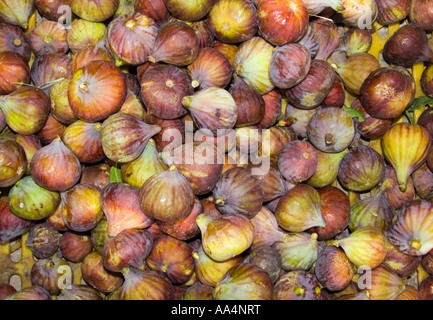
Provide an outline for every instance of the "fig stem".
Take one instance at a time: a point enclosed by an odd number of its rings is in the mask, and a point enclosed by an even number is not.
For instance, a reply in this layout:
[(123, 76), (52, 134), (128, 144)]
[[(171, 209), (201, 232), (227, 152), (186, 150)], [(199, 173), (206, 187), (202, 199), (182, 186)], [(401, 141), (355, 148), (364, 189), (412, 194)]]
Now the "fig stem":
[(295, 287), (294, 293), (299, 296), (302, 295), (306, 294), (305, 293), (305, 288), (301, 287), (297, 287), (296, 289)]
[(403, 192), (405, 192), (407, 188), (406, 183), (401, 183), (399, 186), (400, 190)]
[(225, 200), (224, 196), (220, 195), (222, 196), (220, 196), (215, 200), (215, 204), (219, 206), (223, 206), (225, 204)]
[(12, 41), (12, 44), (16, 47), (18, 47), (22, 45), (22, 41), (18, 38), (14, 38)]
[(191, 83), (192, 87), (195, 88), (199, 87), (200, 83), (200, 81), (196, 79), (194, 79)]
[(411, 248), (415, 249), (416, 250), (420, 250), (422, 246), (421, 242), (419, 241), (421, 240), (413, 240), (411, 243)]
[(336, 141), (335, 142), (335, 138), (334, 135), (333, 135), (329, 133), (326, 134), (325, 135), (325, 143), (327, 146), (334, 145)]

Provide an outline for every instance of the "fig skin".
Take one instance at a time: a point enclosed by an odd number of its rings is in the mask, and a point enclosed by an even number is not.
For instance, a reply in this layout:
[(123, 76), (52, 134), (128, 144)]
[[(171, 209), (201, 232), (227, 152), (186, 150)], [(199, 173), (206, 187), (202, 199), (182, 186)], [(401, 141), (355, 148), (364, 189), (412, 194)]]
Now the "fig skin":
[(306, 181), (313, 175), (317, 168), (318, 159), (316, 150), (310, 142), (306, 141), (296, 140), (288, 143), (280, 150), (278, 157), (278, 168), (286, 180), (291, 183), (296, 184)]
[(394, 299), (397, 300), (421, 300), (421, 295), (419, 291), (419, 290), (412, 286), (408, 285), (406, 285), (406, 288)]
[(137, 0), (135, 4), (135, 11), (145, 15), (153, 19), (160, 26), (167, 22), (171, 16), (165, 4), (165, 0)]
[(213, 300), (213, 298), (212, 294), (213, 288), (212, 287), (205, 284), (203, 284), (198, 281), (192, 285), (187, 288), (181, 295), (178, 300)]
[(113, 237), (108, 234), (107, 227), (107, 220), (103, 218), (100, 221), (90, 232), (92, 242), (95, 253), (96, 252), (102, 256), (105, 244), (105, 243)]
[(2, 137), (0, 139), (0, 151), (1, 155), (0, 162), (0, 169), (2, 173), (0, 180), (0, 188), (12, 186), (16, 183), (23, 177), (27, 170), (28, 162), (26, 154), (23, 148), (16, 140)]
[(30, 72), (31, 78), (34, 84), (42, 89), (49, 95), (51, 89), (53, 84), (57, 80), (70, 77), (72, 74), (72, 59), (69, 55), (60, 53), (49, 53), (38, 56), (34, 61), (31, 67)]
[(409, 277), (415, 272), (422, 261), (424, 259), (425, 255), (423, 257), (419, 256), (413, 256), (403, 253), (398, 250), (389, 242), (387, 242), (387, 253), (383, 264), (387, 266), (391, 269), (395, 271), (400, 277)]
[(421, 262), (420, 260), (421, 265), (429, 274), (433, 274), (433, 251), (429, 251), (429, 252), (421, 257)]
[(317, 168), (313, 175), (305, 182), (312, 187), (319, 188), (323, 188), (330, 185), (336, 181), (338, 174), (338, 168), (342, 158), (348, 153), (348, 148), (338, 153), (331, 153), (323, 152), (317, 149), (316, 150), (318, 162), (317, 163)]
[(82, 234), (70, 231), (65, 231), (67, 232), (63, 233), (60, 239), (59, 247), (62, 255), (66, 260), (76, 263), (82, 262), (87, 255), (92, 251), (93, 245), (90, 236), (86, 234)]
[[(306, 7), (302, 1), (288, 1), (262, 0), (257, 7), (258, 23), (259, 31), (267, 41), (276, 46), (281, 46), (285, 44), (299, 40), (306, 33), (308, 26), (308, 13)], [(277, 10), (278, 14), (273, 13)]]
[(219, 211), (224, 214), (240, 214), (246, 216), (247, 218), (251, 218), (262, 208), (264, 196), (264, 193), (262, 188), (258, 181), (247, 169), (236, 167), (229, 170), (220, 175), (213, 191), (214, 201)]
[(385, 173), (384, 180), (380, 183), (385, 188), (384, 195), (388, 202), (394, 209), (399, 210), (405, 205), (409, 204), (415, 197), (415, 189), (413, 180), (410, 176), (408, 180), (406, 191), (402, 192), (399, 187), (395, 170), (391, 166), (387, 165), (385, 169)]
[(351, 105), (351, 108), (355, 109), (361, 112), (366, 120), (360, 122), (358, 118), (354, 118), (355, 125), (357, 130), (364, 138), (369, 139), (376, 139), (382, 137), (388, 130), (391, 127), (392, 121), (391, 119), (381, 119), (373, 117), (364, 109), (360, 100), (356, 98)]
[(180, 67), (189, 65), (196, 59), (199, 52), (198, 38), (193, 29), (187, 24), (180, 21), (174, 20), (167, 23), (160, 28), (157, 35), (153, 49), (148, 57), (148, 61), (155, 63), (159, 62), (163, 62)]
[(43, 21), (35, 26), (35, 28), (30, 32), (29, 37), (29, 42), (31, 47), (33, 51), (36, 55), (42, 55), (52, 53), (60, 53), (65, 54), (69, 49), (67, 41), (67, 29), (61, 24), (57, 22), (53, 21)]
[(0, 95), (6, 95), (11, 93), (21, 86), (21, 83), (26, 84), (30, 82), (30, 69), (25, 59), (18, 53), (10, 51), (5, 51), (0, 53), (0, 72), (1, 76), (0, 81)]
[(257, 11), (254, 5), (250, 1), (240, 0), (233, 1), (223, 0), (219, 0), (214, 3), (207, 16), (206, 20), (212, 33), (213, 33), (216, 39), (227, 44), (235, 44), (244, 42), (252, 38), (256, 33), (258, 29), (257, 18)]
[(83, 48), (75, 53), (72, 58), (72, 72), (74, 73), (85, 66), (88, 62), (99, 60), (105, 60), (110, 62), (114, 62), (113, 58), (109, 51), (104, 47), (98, 44), (94, 45), (90, 45)]
[(151, 251), (146, 260), (147, 265), (153, 270), (160, 271), (167, 276), (170, 281), (174, 284), (179, 283), (183, 283), (192, 277), (195, 267), (194, 260), (192, 256), (193, 249), (185, 242), (167, 235), (160, 235), (154, 239), (154, 243)]
[(359, 192), (370, 190), (381, 182), (384, 177), (385, 171), (385, 161), (381, 155), (371, 147), (361, 145), (352, 148), (342, 159), (339, 165), (338, 174), (339, 182), (348, 190)]
[(139, 199), (140, 189), (125, 183), (116, 182), (109, 184), (101, 190), (100, 199), (100, 204), (105, 216), (107, 220), (107, 231), (110, 236), (116, 236), (127, 229), (143, 229), (148, 227), (152, 224), (154, 220), (146, 215), (141, 209)]
[(115, 13), (119, 6), (119, 0), (100, 0), (97, 2), (90, 2), (79, 0), (70, 0), (69, 6), (70, 5), (73, 13), (79, 17), (86, 20), (94, 22), (102, 22), (112, 17)]
[(226, 214), (219, 217), (215, 217), (203, 214), (201, 214), (197, 217), (196, 222), (200, 229), (203, 249), (206, 254), (212, 259), (219, 262), (226, 261), (240, 254), (248, 249), (252, 245), (254, 237), (254, 227), (250, 220), (244, 216), (239, 214)]
[(16, 183), (9, 192), (9, 206), (12, 212), (17, 216), (23, 219), (34, 220), (40, 220), (48, 217), (52, 215), (60, 204), (60, 194), (56, 191), (52, 191), (44, 188), (35, 183), (31, 176), (25, 176)]
[(381, 119), (392, 119), (401, 115), (404, 111), (412, 102), (415, 96), (415, 82), (412, 76), (406, 70), (399, 67), (387, 67), (380, 68), (372, 72), (364, 81), (360, 89), (360, 100), (363, 107), (371, 116)]
[(24, 32), (20, 27), (11, 24), (5, 23), (0, 24), (0, 52), (11, 51), (18, 53), (23, 57), (26, 62), (30, 61), (31, 51), (30, 44), (28, 43), (28, 39)]
[(201, 21), (196, 21), (191, 24), (191, 26), (195, 32), (198, 39), (199, 48), (212, 47), (214, 43), (215, 38), (209, 27), (209, 26), (206, 20), (199, 20)]
[[(151, 115), (145, 120), (151, 124), (158, 125), (161, 127), (161, 131), (152, 137), (156, 145), (157, 152), (170, 151), (176, 147), (180, 147), (185, 141), (185, 137), (186, 127), (183, 121), (183, 118), (174, 119), (170, 120), (166, 119), (161, 119), (157, 117)], [(193, 121), (190, 122), (192, 125)]]
[(131, 268), (124, 268), (127, 270), (121, 271), (125, 280), (121, 287), (110, 294), (107, 298), (109, 300), (172, 300), (174, 296), (174, 287), (170, 281), (163, 275), (159, 272), (155, 271), (142, 271)]
[(17, 291), (12, 285), (5, 283), (4, 284), (0, 284), (0, 300), (3, 300), (9, 296), (17, 292)]
[[(277, 166), (274, 162), (270, 162), (269, 170), (268, 170), (262, 174), (259, 172), (258, 174), (254, 175), (261, 185), (263, 190), (263, 202), (268, 202), (277, 198), (283, 195), (287, 189), (286, 182), (280, 171)], [(254, 170), (261, 170), (261, 165), (250, 164), (246, 167), (252, 174)]]
[(251, 263), (240, 263), (229, 270), (221, 279), (215, 287), (213, 291), (213, 296), (215, 300), (272, 300), (272, 292), (273, 286), (272, 281), (269, 275), (265, 270)]
[(147, 61), (148, 57), (154, 46), (159, 29), (155, 21), (151, 18), (145, 15), (136, 12), (125, 14), (120, 16), (110, 22), (107, 27), (105, 39), (107, 47), (116, 59), (116, 66), (127, 65), (139, 65)]
[(423, 164), (423, 165), (412, 173), (411, 178), (413, 182), (416, 193), (420, 198), (424, 199), (428, 199), (429, 196), (433, 189), (433, 174), (428, 167), (427, 164)]
[(62, 139), (64, 134), (64, 132), (67, 126), (62, 123), (53, 117), (51, 113), (50, 113), (42, 129), (36, 133), (36, 135), (43, 146), (45, 146), (51, 144), (54, 140), (59, 138)]
[(4, 0), (2, 2), (2, 6), (0, 12), (0, 17), (3, 22), (9, 23), (18, 26), (27, 31), (29, 27), (30, 16), (34, 13), (35, 9), (34, 1), (24, 0), (20, 1)]
[(339, 188), (332, 186), (328, 186), (317, 190), (320, 196), (321, 204), (321, 213), (326, 226), (324, 227), (315, 227), (310, 230), (318, 235), (318, 240), (328, 240), (334, 237), (345, 229), (348, 225), (350, 217), (350, 204), (349, 197)]
[(49, 259), (41, 259), (35, 262), (30, 272), (30, 278), (32, 285), (42, 287), (47, 290), (50, 294), (55, 295), (59, 294), (62, 291), (58, 284), (63, 284), (63, 282), (68, 280), (72, 282), (73, 278), (72, 276), (68, 279), (60, 278), (64, 276), (63, 275), (62, 268), (70, 268), (70, 266), (66, 260), (55, 257)]
[(30, 172), (35, 182), (39, 185), (47, 189), (55, 191), (63, 192), (71, 188), (77, 184), (81, 175), (81, 165), (77, 157), (66, 147), (59, 137), (48, 145), (43, 147), (36, 152), (30, 163)]
[(189, 1), (175, 0), (166, 0), (165, 3), (169, 12), (173, 15), (172, 16), (180, 20), (192, 21), (196, 21), (201, 19), (205, 17), (211, 9), (214, 3), (213, 0)]
[(259, 123), (257, 123), (257, 126), (263, 129), (269, 128), (275, 125), (279, 121), (282, 116), (282, 112), (281, 108), (282, 102), (282, 97), (278, 90), (274, 89), (266, 94), (262, 95), (262, 97), (265, 103), (265, 108), (263, 117)]
[(325, 222), (321, 214), (321, 205), (319, 193), (311, 186), (304, 184), (299, 184), (285, 193), (280, 199), (275, 210), (275, 215), (280, 227), (290, 232), (301, 232), (313, 227), (319, 226), (324, 227), (326, 226)]
[(8, 201), (8, 197), (2, 196), (4, 197), (0, 197), (0, 243), (5, 243), (18, 237), (30, 230), (30, 228), (34, 226), (35, 222), (30, 220), (22, 219), (12, 213), (9, 207)]
[(4, 300), (53, 300), (49, 292), (45, 289), (39, 286), (31, 286), (22, 289), (4, 298)]
[(57, 82), (51, 87), (49, 95), (51, 103), (51, 109), (50, 113), (55, 119), (64, 124), (70, 124), (78, 120), (77, 116), (75, 115), (70, 106), (68, 98), (68, 88), (70, 80), (70, 77), (64, 79)]
[(354, 268), (342, 249), (331, 246), (327, 246), (319, 253), (315, 267), (315, 275), (325, 288), (331, 291), (339, 291), (345, 289), (350, 283), (355, 273)]
[[(126, 83), (121, 71), (112, 63), (108, 61), (100, 60), (102, 61), (92, 61), (87, 64), (81, 69), (77, 70), (72, 76), (68, 89), (68, 97), (71, 108), (79, 119), (89, 122), (96, 122), (107, 118), (119, 110), (126, 97), (127, 90)], [(108, 95), (103, 88), (111, 88)]]
[[(407, 187), (407, 182), (411, 174), (424, 163), (427, 158), (430, 147), (432, 143), (432, 140), (428, 130), (421, 126), (405, 123), (398, 123), (393, 125), (381, 139), (381, 144), (384, 157), (388, 162), (396, 171), (397, 179), (401, 191), (406, 191)], [(405, 155), (403, 159), (400, 152)]]
[(193, 94), (194, 90), (191, 84), (191, 80), (185, 71), (173, 65), (164, 65), (160, 64), (145, 73), (140, 79), (141, 89), (141, 98), (149, 113), (161, 119), (175, 119), (185, 115), (187, 111), (182, 105), (182, 98)]
[(62, 289), (61, 293), (57, 296), (57, 300), (104, 300), (100, 292), (92, 287), (82, 284), (76, 285), (78, 284), (73, 284), (69, 287), (65, 287), (67, 288)]
[(336, 24), (328, 20), (322, 19), (314, 19), (309, 24), (310, 27), (317, 36), (319, 43), (319, 48), (317, 53), (315, 59), (326, 61), (331, 55), (338, 46), (340, 42), (340, 38), (338, 33), (338, 29)]
[(268, 273), (273, 283), (275, 283), (280, 276), (282, 263), (281, 262), (281, 257), (277, 250), (271, 246), (265, 246), (261, 246), (249, 251), (249, 253), (242, 262), (245, 263), (251, 263), (260, 267)]
[(62, 212), (64, 209), (64, 205), (62, 199), (53, 214), (46, 218), (46, 222), (47, 222), (55, 229), (61, 232), (64, 232), (69, 230), (65, 223), (63, 219)]
[(90, 184), (96, 187), (101, 190), (109, 184), (109, 176), (111, 167), (108, 164), (102, 163), (98, 164), (84, 166), (80, 180), (79, 184)]
[(105, 243), (102, 255), (102, 262), (105, 268), (114, 272), (121, 272), (123, 267), (132, 267), (138, 269), (144, 269), (146, 259), (151, 251), (154, 243), (154, 240), (150, 233), (144, 230), (130, 229), (125, 229), (114, 237), (110, 239)]
[(370, 278), (370, 286), (365, 290), (368, 290), (370, 296), (370, 300), (394, 300), (398, 295), (404, 291), (405, 285), (403, 281), (393, 270), (389, 268), (384, 265), (381, 265), (371, 271)]
[(346, 31), (343, 37), (341, 46), (346, 53), (347, 57), (351, 56), (358, 53), (364, 53), (368, 52), (371, 47), (372, 43), (372, 37), (370, 31), (367, 29), (351, 28), (347, 31)]
[[(276, 126), (270, 127), (268, 132), (267, 130), (265, 134), (269, 134), (269, 141), (266, 135), (259, 142), (259, 156), (266, 158), (270, 158), (272, 161), (277, 162), (278, 160), (278, 156), (284, 146), (288, 143), (292, 141), (296, 140), (296, 134), (292, 127), (281, 126)], [(271, 142), (268, 145), (267, 141)]]
[(46, 222), (40, 222), (31, 227), (26, 243), (32, 253), (36, 258), (41, 259), (46, 259), (52, 257), (54, 253), (58, 250), (61, 236), (61, 233), (52, 227)]
[(108, 294), (114, 291), (121, 286), (125, 282), (121, 274), (114, 273), (108, 270), (103, 266), (102, 257), (100, 254), (94, 251), (87, 255), (84, 259), (81, 264), (81, 271), (83, 280), (90, 286), (105, 294)]
[(321, 105), (323, 107), (336, 107), (338, 108), (343, 106), (345, 101), (346, 95), (344, 84), (340, 76), (337, 74), (335, 78), (334, 84), (331, 90), (322, 102)]
[(63, 219), (67, 227), (72, 230), (78, 232), (83, 232), (88, 231), (94, 228), (102, 218), (103, 214), (100, 203), (100, 191), (96, 186), (85, 184), (78, 184), (73, 187), (64, 193), (64, 209), (62, 212)]
[(144, 183), (140, 189), (139, 198), (141, 209), (147, 216), (156, 220), (169, 221), (175, 221), (183, 219), (190, 214), (194, 204), (195, 196), (188, 180), (181, 174), (174, 164), (168, 170), (156, 174), (151, 177)]
[(67, 35), (67, 41), (70, 49), (72, 53), (76, 53), (90, 46), (98, 44), (100, 40), (104, 38), (106, 30), (105, 24), (97, 22), (93, 22), (83, 19), (76, 19), (71, 22), (70, 28)]
[(300, 270), (291, 271), (283, 275), (279, 278), (274, 286), (273, 299), (276, 300), (321, 300), (321, 297), (323, 294), (320, 288), (320, 285), (315, 275), (309, 272)]
[(44, 17), (49, 20), (54, 21), (59, 21), (60, 18), (64, 15), (64, 11), (62, 11), (60, 7), (68, 4), (69, 0), (54, 0), (56, 1), (48, 0), (35, 0), (35, 6), (38, 12), (39, 13)]
[(382, 24), (386, 25), (398, 22), (404, 20), (408, 16), (410, 9), (411, 5), (411, 1), (407, 0), (400, 1), (396, 1), (376, 0), (376, 3), (378, 7), (378, 12), (377, 21)]

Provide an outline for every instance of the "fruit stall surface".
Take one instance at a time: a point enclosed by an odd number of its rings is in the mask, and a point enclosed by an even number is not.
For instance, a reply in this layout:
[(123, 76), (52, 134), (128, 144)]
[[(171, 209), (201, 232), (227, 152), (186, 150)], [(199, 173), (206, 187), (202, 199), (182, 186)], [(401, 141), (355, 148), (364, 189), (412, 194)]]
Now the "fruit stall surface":
[(0, 300), (433, 300), (433, 0), (0, 0)]

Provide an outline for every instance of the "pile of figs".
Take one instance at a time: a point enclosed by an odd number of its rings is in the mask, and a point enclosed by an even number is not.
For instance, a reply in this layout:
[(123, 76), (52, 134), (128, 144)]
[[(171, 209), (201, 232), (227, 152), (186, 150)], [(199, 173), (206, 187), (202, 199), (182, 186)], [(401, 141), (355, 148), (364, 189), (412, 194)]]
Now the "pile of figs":
[[(8, 283), (0, 284), (0, 299), (21, 300), (433, 300), (433, 42), (433, 0), (0, 0), (0, 243), (6, 245), (23, 237), (34, 258), (29, 287), (17, 288)], [(378, 41), (381, 32), (390, 34)]]

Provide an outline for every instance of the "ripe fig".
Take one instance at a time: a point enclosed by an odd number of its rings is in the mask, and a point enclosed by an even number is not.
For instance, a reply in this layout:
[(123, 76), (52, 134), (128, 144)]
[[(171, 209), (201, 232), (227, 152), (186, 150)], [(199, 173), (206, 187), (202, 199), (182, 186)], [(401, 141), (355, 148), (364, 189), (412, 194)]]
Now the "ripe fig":
[(370, 284), (369, 288), (366, 289), (369, 293), (371, 300), (394, 300), (398, 295), (404, 291), (405, 285), (402, 278), (401, 278), (391, 269), (383, 265), (381, 265), (371, 271), (371, 275), (369, 280)]
[(315, 275), (309, 272), (301, 270), (297, 270), (288, 272), (279, 278), (274, 286), (273, 299), (276, 300), (320, 300), (323, 294), (320, 288), (320, 285)]
[(59, 21), (59, 20), (64, 14), (65, 13), (61, 10), (65, 7), (61, 7), (68, 4), (68, 0), (35, 0), (35, 6), (38, 12), (39, 13), (44, 17), (49, 20), (55, 21)]
[(160, 26), (169, 20), (170, 16), (170, 13), (167, 8), (164, 0), (137, 0), (135, 4), (135, 11), (145, 15), (153, 19)]
[(92, 165), (87, 165), (83, 167), (81, 176), (80, 181), (81, 184), (90, 184), (95, 186), (101, 190), (110, 183), (109, 177), (111, 168), (108, 164), (102, 163), (98, 164)]
[(89, 45), (76, 52), (72, 57), (72, 72), (74, 73), (85, 66), (88, 62), (99, 60), (105, 60), (111, 62), (115, 62), (109, 51), (103, 46), (97, 44), (95, 45)]
[(35, 10), (35, 5), (34, 1), (28, 0), (20, 0), (16, 1), (10, 0), (2, 0), (0, 4), (0, 17), (2, 21), (18, 26), (25, 30), (27, 30), (29, 26), (29, 20), (31, 16)]
[(338, 173), (338, 169), (342, 158), (347, 154), (348, 150), (346, 149), (340, 152), (336, 153), (331, 153), (323, 152), (317, 149), (316, 148), (317, 160), (317, 167), (313, 175), (305, 182), (309, 185), (316, 188), (322, 188), (331, 185), (337, 179)]
[(356, 98), (351, 105), (351, 108), (358, 110), (364, 116), (365, 120), (361, 122), (358, 118), (354, 118), (355, 125), (357, 130), (364, 138), (369, 139), (376, 139), (381, 137), (387, 132), (390, 127), (392, 123), (392, 119), (381, 119), (371, 116), (364, 108), (360, 100)]
[(53, 142), (54, 140), (59, 138), (62, 139), (65, 130), (67, 126), (62, 123), (53, 117), (50, 113), (44, 125), (41, 130), (36, 133), (36, 135), (41, 143), (42, 146), (45, 146)]
[(18, 237), (30, 230), (30, 228), (36, 223), (30, 220), (20, 218), (11, 212), (8, 201), (8, 197), (0, 197), (0, 243), (5, 243)]
[(31, 227), (28, 237), (26, 240), (26, 244), (34, 256), (39, 259), (44, 259), (52, 257), (54, 253), (58, 250), (61, 236), (61, 233), (52, 227), (46, 222), (40, 222), (42, 223), (37, 223)]
[(368, 25), (368, 21), (369, 22), (375, 21), (378, 14), (378, 9), (376, 1), (370, 0), (342, 0), (343, 8), (340, 12), (344, 23), (352, 27), (359, 27), (372, 28)]
[(25, 59), (18, 53), (10, 51), (5, 51), (0, 53), (0, 95), (6, 95), (11, 93), (17, 89), (23, 84), (28, 84), (30, 81), (30, 69)]
[(213, 288), (210, 286), (197, 281), (186, 289), (181, 295), (178, 300), (213, 300), (213, 298), (212, 294)]
[(399, 187), (395, 170), (391, 166), (387, 165), (385, 169), (385, 174), (384, 179), (381, 184), (385, 190), (384, 194), (387, 200), (391, 206), (397, 210), (401, 209), (405, 205), (409, 204), (413, 200), (415, 196), (415, 189), (413, 180), (410, 176), (407, 183), (407, 188), (405, 192), (402, 192)]
[(201, 19), (205, 17), (214, 4), (214, 0), (189, 1), (174, 0), (166, 0), (165, 3), (169, 12), (176, 18), (181, 20), (192, 21), (196, 21)]
[(256, 124), (260, 127), (264, 129), (269, 128), (275, 125), (280, 119), (282, 115), (282, 97), (278, 90), (274, 89), (266, 94), (262, 95), (262, 97), (265, 103), (265, 109), (263, 117), (259, 123)]
[(9, 296), (17, 292), (17, 291), (12, 285), (5, 283), (4, 284), (0, 284), (0, 299), (3, 300)]
[[(287, 236), (287, 232), (283, 231), (279, 226), (276, 218), (272, 211), (270, 211), (265, 205), (250, 221), (254, 227), (254, 236), (253, 243), (251, 249), (253, 250), (258, 247), (265, 245), (272, 246), (275, 242), (280, 241), (284, 241)], [(279, 201), (279, 198), (275, 199)]]
[(419, 291), (419, 290), (412, 286), (408, 285), (406, 285), (405, 289), (394, 299), (397, 300), (421, 300), (421, 295)]
[(67, 232), (63, 233), (60, 239), (59, 247), (63, 258), (69, 261), (77, 263), (82, 262), (87, 255), (92, 251), (93, 245), (91, 239), (87, 234), (83, 234), (70, 231), (65, 231)]
[(259, 170), (258, 174), (255, 174), (256, 179), (257, 179), (262, 187), (263, 191), (263, 202), (268, 202), (277, 198), (283, 195), (287, 189), (285, 180), (277, 166), (274, 162), (270, 162), (269, 170), (263, 170), (263, 175), (261, 171), (261, 165), (250, 164), (246, 167), (251, 173), (255, 170)]
[(59, 81), (72, 75), (72, 60), (70, 56), (66, 54), (60, 53), (50, 53), (38, 56), (32, 64), (30, 72), (31, 78), (34, 84), (42, 89), (49, 95), (52, 86), (57, 80)]
[(391, 269), (395, 271), (400, 277), (409, 277), (416, 271), (422, 260), (426, 255), (422, 256), (414, 256), (406, 254), (398, 250), (387, 240), (387, 253), (383, 264), (387, 266)]
[(27, 63), (30, 59), (31, 53), (30, 43), (29, 45), (28, 39), (23, 30), (19, 27), (15, 25), (6, 23), (2, 23), (0, 26), (0, 52), (11, 51), (21, 54), (21, 55)]
[(73, 279), (72, 273), (69, 278), (64, 276), (62, 270), (67, 270), (67, 268), (71, 268), (67, 261), (61, 258), (54, 256), (53, 258), (43, 259), (38, 259), (32, 267), (30, 273), (30, 278), (32, 285), (41, 287), (47, 290), (50, 294), (55, 295), (61, 293), (61, 286), (64, 282), (68, 282), (72, 283)]
[(76, 284), (72, 284), (72, 285), (63, 289), (62, 289), (61, 293), (57, 296), (57, 300), (103, 300), (103, 298), (100, 292), (92, 287), (82, 284), (78, 285)]
[(31, 286), (22, 289), (12, 294), (5, 298), (3, 299), (6, 300), (53, 300), (49, 292), (45, 289), (39, 286)]
[(398, 22), (404, 20), (408, 16), (411, 5), (411, 1), (405, 0), (401, 1), (397, 1), (375, 0), (378, 8), (378, 12), (377, 21), (383, 25), (387, 25)]
[(199, 48), (212, 47), (214, 43), (215, 38), (206, 20), (200, 20), (192, 23), (191, 26), (195, 32), (197, 37), (198, 41)]
[(271, 246), (264, 245), (266, 246), (261, 246), (254, 249), (255, 250), (250, 250), (250, 252), (243, 261), (243, 263), (251, 263), (260, 267), (268, 273), (271, 279), (274, 284), (280, 276), (281, 270), (281, 257), (279, 253), (276, 249)]
[(113, 16), (118, 8), (119, 4), (119, 0), (98, 0), (97, 2), (93, 1), (91, 2), (80, 0), (70, 0), (69, 4), (74, 14), (83, 19), (94, 22), (102, 22)]
[(317, 36), (319, 43), (319, 48), (315, 58), (320, 60), (327, 61), (330, 56), (339, 45), (340, 39), (338, 32), (338, 28), (336, 24), (328, 20), (324, 19), (315, 19), (308, 24), (312, 30)]
[(16, 140), (5, 137), (1, 137), (0, 140), (0, 169), (1, 173), (0, 180), (0, 187), (2, 188), (12, 186), (16, 183), (23, 177), (26, 172), (28, 164), (27, 156), (23, 147)]
[(52, 53), (66, 53), (69, 49), (67, 41), (67, 29), (61, 24), (59, 22), (47, 20), (40, 23), (36, 25), (34, 29), (30, 32), (29, 37), (29, 42), (31, 47), (33, 51), (36, 55), (42, 55)]
[(349, 57), (358, 53), (364, 53), (368, 52), (371, 47), (372, 43), (372, 36), (370, 30), (366, 29), (355, 28), (351, 28), (345, 32), (343, 37), (341, 47), (346, 52), (346, 56)]
[(104, 38), (106, 30), (106, 25), (102, 23), (89, 21), (85, 19), (76, 19), (71, 22), (70, 27), (68, 31), (67, 37), (67, 41), (70, 49), (72, 53), (76, 53), (90, 46), (98, 44), (100, 40)]

